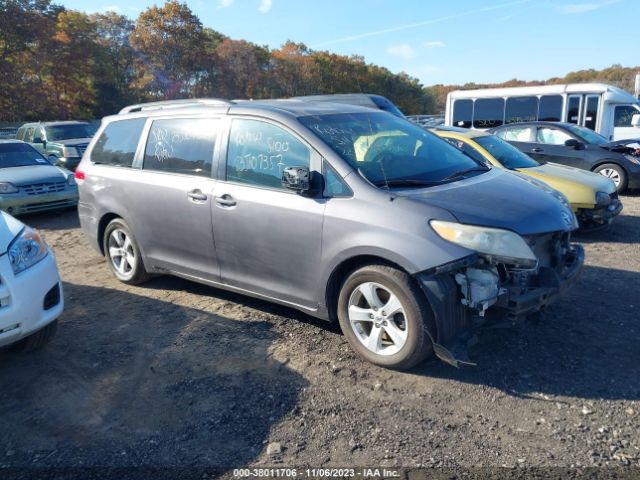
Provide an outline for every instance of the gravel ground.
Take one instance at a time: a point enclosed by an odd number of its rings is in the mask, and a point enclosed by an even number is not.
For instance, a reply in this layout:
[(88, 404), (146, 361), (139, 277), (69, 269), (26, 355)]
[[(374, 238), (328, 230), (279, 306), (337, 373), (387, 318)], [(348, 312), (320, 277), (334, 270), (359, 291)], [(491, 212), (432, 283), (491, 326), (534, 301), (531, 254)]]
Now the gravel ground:
[(478, 367), (457, 370), (434, 359), (407, 373), (387, 371), (357, 359), (336, 327), (292, 310), (174, 278), (160, 277), (136, 288), (116, 282), (101, 257), (87, 245), (74, 212), (31, 216), (22, 220), (42, 230), (57, 258), (64, 284), (67, 305), (55, 340), (45, 349), (25, 355), (0, 353), (0, 468), (59, 467), (201, 466), (231, 477), (231, 468), (272, 466), (285, 467), (442, 467), (443, 471), (481, 467), (564, 468), (603, 466), (590, 472), (615, 472), (608, 467), (624, 467), (640, 475), (640, 325), (640, 195), (623, 196), (625, 209), (609, 230), (577, 237), (587, 250), (587, 265), (578, 285), (545, 313), (539, 323), (484, 332), (471, 354)]

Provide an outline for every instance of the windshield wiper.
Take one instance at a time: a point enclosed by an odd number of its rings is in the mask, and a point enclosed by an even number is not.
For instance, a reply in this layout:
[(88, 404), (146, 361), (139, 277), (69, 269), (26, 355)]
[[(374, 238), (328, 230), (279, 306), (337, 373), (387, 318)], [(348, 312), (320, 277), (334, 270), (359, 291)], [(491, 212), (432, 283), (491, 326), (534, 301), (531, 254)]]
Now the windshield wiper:
[(372, 183), (379, 187), (386, 187), (390, 188), (397, 187), (418, 187), (439, 185), (442, 181), (431, 181), (412, 179), (397, 179), (393, 180), (382, 180)]
[(472, 167), (467, 169), (455, 172), (446, 177), (441, 180), (443, 181), (450, 180), (456, 178), (461, 177), (469, 173), (471, 173), (477, 171), (488, 171), (491, 169), (490, 168), (482, 166), (475, 166), (477, 167)]

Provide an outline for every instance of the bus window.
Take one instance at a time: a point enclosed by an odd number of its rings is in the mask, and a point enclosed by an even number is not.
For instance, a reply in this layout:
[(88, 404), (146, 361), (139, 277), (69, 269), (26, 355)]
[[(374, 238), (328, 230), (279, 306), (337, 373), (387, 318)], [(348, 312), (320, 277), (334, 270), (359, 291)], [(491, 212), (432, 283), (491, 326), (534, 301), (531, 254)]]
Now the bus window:
[(579, 124), (580, 122), (580, 113), (581, 97), (578, 95), (573, 95), (568, 97), (567, 120), (568, 123)]
[(599, 99), (600, 97), (596, 95), (588, 95), (586, 102), (586, 108), (584, 120), (584, 125), (585, 127), (595, 131), (598, 111)]
[(506, 100), (505, 117), (505, 124), (527, 122), (536, 120), (538, 109), (538, 97), (530, 96), (532, 97), (511, 97)]
[(470, 100), (455, 100), (453, 104), (453, 121), (452, 125), (458, 127), (466, 128), (470, 128), (472, 124), (473, 101), (469, 99)]
[(538, 116), (538, 121), (545, 121), (560, 122), (562, 119), (562, 110), (563, 100), (561, 95), (545, 95), (540, 97)]
[(504, 108), (505, 102), (503, 98), (488, 98), (484, 99), (476, 99), (474, 106), (474, 111), (473, 124), (474, 128), (486, 129), (502, 125), (504, 120)]

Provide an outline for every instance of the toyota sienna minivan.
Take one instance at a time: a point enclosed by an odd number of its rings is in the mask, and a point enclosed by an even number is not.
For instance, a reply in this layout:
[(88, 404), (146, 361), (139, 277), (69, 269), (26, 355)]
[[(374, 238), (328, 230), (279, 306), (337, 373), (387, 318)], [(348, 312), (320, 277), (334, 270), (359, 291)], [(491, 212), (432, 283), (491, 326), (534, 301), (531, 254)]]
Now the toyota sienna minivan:
[(79, 214), (83, 230), (119, 280), (134, 285), (154, 274), (170, 274), (296, 308), (314, 316), (339, 322), (348, 341), (363, 358), (387, 368), (407, 369), (433, 354), (456, 366), (469, 361), (464, 346), (482, 323), (524, 318), (537, 312), (577, 279), (584, 263), (583, 249), (569, 240), (578, 223), (570, 208), (554, 195), (506, 171), (486, 167), (422, 128), (388, 113), (352, 105), (305, 102), (296, 100), (239, 102), (205, 99), (136, 104), (104, 119), (75, 174), (80, 190)]

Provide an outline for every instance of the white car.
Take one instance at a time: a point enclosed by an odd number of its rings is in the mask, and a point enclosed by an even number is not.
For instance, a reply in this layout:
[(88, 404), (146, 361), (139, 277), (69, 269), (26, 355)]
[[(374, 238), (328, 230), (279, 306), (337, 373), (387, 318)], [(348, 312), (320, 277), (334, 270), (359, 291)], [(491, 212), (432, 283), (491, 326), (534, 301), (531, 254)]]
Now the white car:
[(36, 230), (29, 227), (5, 212), (0, 212), (0, 348), (11, 344), (14, 349), (21, 351), (30, 351), (45, 345), (55, 334), (58, 319), (64, 308), (62, 287), (54, 256)]

